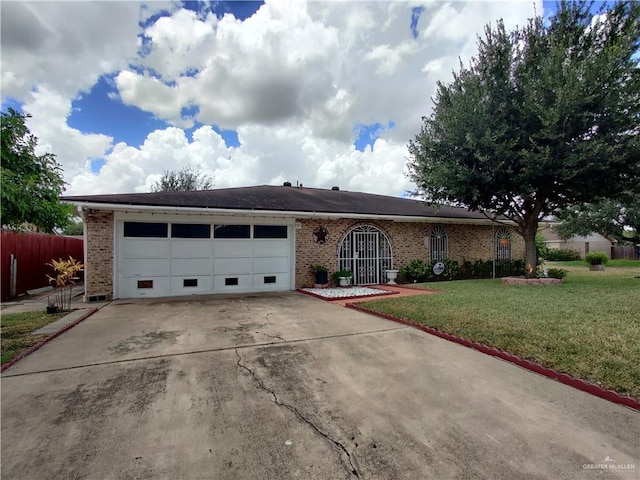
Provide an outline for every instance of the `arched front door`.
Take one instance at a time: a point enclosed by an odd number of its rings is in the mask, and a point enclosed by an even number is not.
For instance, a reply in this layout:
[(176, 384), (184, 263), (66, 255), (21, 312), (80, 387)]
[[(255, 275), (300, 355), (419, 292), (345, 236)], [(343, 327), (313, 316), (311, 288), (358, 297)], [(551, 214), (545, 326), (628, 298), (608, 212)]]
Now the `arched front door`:
[(386, 282), (384, 271), (393, 267), (391, 245), (386, 235), (379, 229), (372, 225), (361, 225), (350, 230), (344, 237), (339, 250), (339, 269), (352, 271), (354, 284), (376, 284)]

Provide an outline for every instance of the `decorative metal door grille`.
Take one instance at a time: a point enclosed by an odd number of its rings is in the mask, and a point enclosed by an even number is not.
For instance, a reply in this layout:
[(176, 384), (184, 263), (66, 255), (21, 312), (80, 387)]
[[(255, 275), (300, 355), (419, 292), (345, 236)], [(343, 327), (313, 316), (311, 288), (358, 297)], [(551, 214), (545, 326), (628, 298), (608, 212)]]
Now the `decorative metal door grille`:
[(392, 254), (390, 242), (384, 233), (374, 226), (370, 225), (362, 225), (354, 228), (346, 235), (340, 247), (338, 267), (341, 270), (350, 270), (353, 275), (353, 284), (377, 284), (385, 281), (384, 271), (392, 268)]
[(498, 262), (502, 261), (506, 261), (511, 259), (511, 243), (510, 234), (508, 230), (502, 227), (496, 234), (496, 259)]
[(430, 237), (430, 256), (431, 260), (442, 261), (446, 258), (448, 254), (447, 250), (448, 239), (447, 234), (445, 230), (442, 226), (437, 226), (433, 228)]

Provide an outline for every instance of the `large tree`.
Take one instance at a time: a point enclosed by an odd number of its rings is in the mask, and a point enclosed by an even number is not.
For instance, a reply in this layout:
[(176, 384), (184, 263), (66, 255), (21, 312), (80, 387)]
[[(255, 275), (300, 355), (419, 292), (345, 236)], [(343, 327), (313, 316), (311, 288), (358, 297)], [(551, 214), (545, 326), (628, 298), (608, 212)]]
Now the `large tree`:
[(64, 190), (62, 171), (53, 154), (49, 153), (36, 155), (37, 138), (31, 134), (24, 121), (29, 115), (22, 114), (10, 108), (1, 114), (1, 143), (0, 186), (1, 197), (0, 224), (5, 227), (20, 230), (29, 225), (34, 225), (45, 232), (51, 232), (57, 227), (64, 227), (68, 223), (72, 207), (60, 203), (59, 198)]
[(555, 228), (560, 237), (566, 239), (574, 235), (586, 236), (593, 232), (597, 232), (612, 238), (621, 243), (628, 242), (637, 243), (640, 238), (640, 195), (630, 197), (624, 202), (609, 200), (567, 208), (557, 216), (563, 222)]
[(519, 233), (524, 237), (526, 261), (535, 273), (536, 262), (535, 236), (541, 219), (570, 205), (616, 198), (625, 192), (638, 192), (640, 181), (640, 74), (637, 54), (640, 46), (640, 3), (620, 2), (594, 16), (590, 11), (592, 4), (584, 2), (562, 2), (557, 4), (557, 13), (547, 20), (539, 16), (529, 20), (526, 26), (507, 32), (501, 20), (494, 28), (486, 26), (484, 37), (478, 40), (478, 53), (467, 67), (461, 64), (451, 83), (438, 83), (432, 115), (423, 118), (422, 130), (408, 146), (410, 175), (428, 200), (460, 204), (494, 218), (502, 214), (514, 220)]
[(194, 168), (190, 165), (176, 171), (164, 171), (161, 179), (154, 184), (151, 189), (152, 192), (181, 191), (187, 191), (206, 190), (213, 187), (213, 182), (211, 177), (203, 173), (200, 166)]

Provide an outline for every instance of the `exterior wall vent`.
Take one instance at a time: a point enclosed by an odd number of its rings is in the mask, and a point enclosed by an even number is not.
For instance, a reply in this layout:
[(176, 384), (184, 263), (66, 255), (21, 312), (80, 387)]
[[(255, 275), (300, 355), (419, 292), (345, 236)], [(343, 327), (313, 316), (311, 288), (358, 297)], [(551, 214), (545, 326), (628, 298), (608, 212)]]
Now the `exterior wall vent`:
[(333, 191), (338, 191), (340, 190), (339, 186), (334, 186), (330, 189)]

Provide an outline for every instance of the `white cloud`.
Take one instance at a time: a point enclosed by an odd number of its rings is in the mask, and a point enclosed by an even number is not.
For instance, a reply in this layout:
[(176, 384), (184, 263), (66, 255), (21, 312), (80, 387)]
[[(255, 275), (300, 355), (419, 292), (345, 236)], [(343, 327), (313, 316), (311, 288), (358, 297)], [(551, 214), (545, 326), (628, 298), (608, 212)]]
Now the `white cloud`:
[[(221, 18), (153, 2), (147, 10), (132, 2), (2, 3), (2, 93), (23, 100), (35, 117), (29, 122), (42, 144), (57, 153), (64, 166), (70, 194), (147, 191), (164, 170), (176, 170), (189, 164), (202, 166), (219, 187), (301, 181), (304, 185), (396, 194), (412, 187), (404, 174), (408, 142), (420, 129), (422, 116), (429, 114), (437, 80), (449, 81), (451, 72), (475, 53), (477, 37), (487, 23), (503, 17), (507, 28), (524, 23), (533, 13), (533, 5), (526, 2), (295, 2), (268, 0), (254, 15), (242, 22), (228, 14)], [(149, 132), (143, 145), (133, 147), (116, 141), (104, 135), (85, 134), (66, 125), (72, 99), (91, 87), (102, 73), (113, 75), (118, 94), (109, 97), (149, 113), (173, 126)], [(353, 146), (354, 125), (395, 122), (372, 146), (359, 153)], [(241, 146), (230, 149), (210, 126), (199, 127), (190, 137), (183, 131), (195, 121), (237, 130)], [(424, 6), (414, 39), (409, 25), (413, 6)], [(143, 30), (137, 23), (163, 7), (173, 13), (150, 21)], [(98, 174), (91, 172), (90, 159), (102, 157), (106, 162)]]
[(89, 89), (102, 74), (115, 71), (126, 66), (128, 62), (134, 59), (139, 47), (137, 36), (139, 32), (138, 21), (150, 14), (149, 8), (141, 11), (140, 4), (131, 2), (1, 2), (2, 97), (26, 98), (34, 86), (45, 84), (54, 91), (69, 98), (75, 97), (79, 91)]
[(58, 93), (50, 91), (44, 86), (31, 93), (30, 98), (23, 106), (24, 111), (32, 115), (26, 122), (30, 130), (38, 139), (37, 153), (54, 153), (58, 162), (63, 168), (67, 181), (84, 171), (91, 168), (91, 160), (103, 157), (110, 148), (113, 140), (111, 137), (98, 133), (84, 133), (68, 126), (67, 119), (71, 111), (71, 102)]

